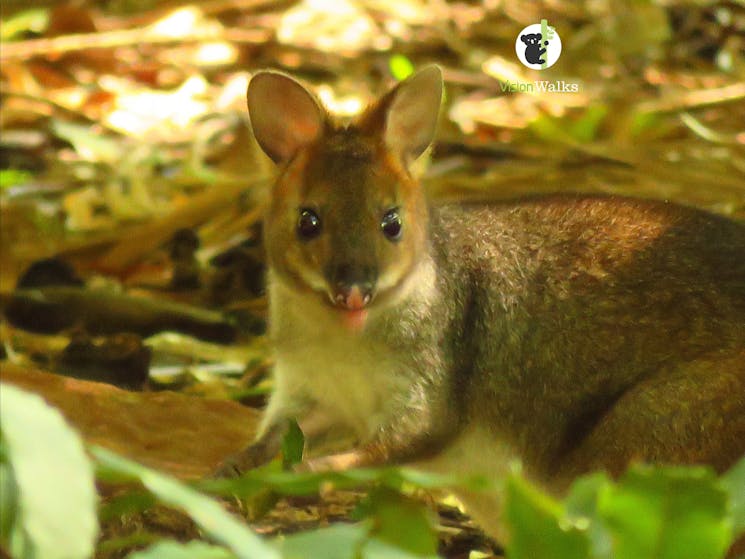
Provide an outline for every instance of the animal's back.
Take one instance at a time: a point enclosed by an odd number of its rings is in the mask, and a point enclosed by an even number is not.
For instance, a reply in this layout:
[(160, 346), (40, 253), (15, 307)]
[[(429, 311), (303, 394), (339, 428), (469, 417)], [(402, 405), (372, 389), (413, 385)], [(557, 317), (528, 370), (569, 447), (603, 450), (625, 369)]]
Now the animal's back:
[(602, 196), (551, 196), (485, 206), (445, 207), (433, 212), (435, 248), (448, 300), (459, 301), (466, 319), (459, 329), (463, 394), (468, 416), (465, 423), (488, 426), (488, 430), (515, 449), (534, 476), (561, 486), (579, 472), (601, 467), (618, 473), (633, 459), (668, 462), (707, 462), (722, 470), (745, 452), (745, 225), (701, 211), (657, 202)]

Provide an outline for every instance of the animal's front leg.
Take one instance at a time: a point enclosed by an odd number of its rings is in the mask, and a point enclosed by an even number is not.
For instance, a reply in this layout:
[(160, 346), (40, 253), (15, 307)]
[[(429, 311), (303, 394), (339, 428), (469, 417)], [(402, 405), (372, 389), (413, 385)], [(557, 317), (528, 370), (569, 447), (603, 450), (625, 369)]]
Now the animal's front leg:
[(220, 478), (230, 478), (237, 477), (247, 471), (269, 462), (279, 453), (283, 439), (289, 428), (289, 420), (281, 419), (268, 426), (256, 440), (244, 449), (226, 458), (218, 467), (212, 476)]
[(312, 441), (326, 438), (335, 432), (335, 424), (313, 404), (307, 403), (302, 406), (295, 406), (291, 410), (277, 404), (270, 402), (257, 437), (249, 446), (224, 460), (213, 475), (217, 477), (236, 477), (245, 472), (267, 463), (276, 457), (280, 452), (283, 440), (289, 429), (290, 423), (296, 418), (307, 441)]
[(403, 464), (427, 459), (439, 453), (455, 433), (448, 431), (443, 431), (438, 433), (420, 433), (407, 437), (398, 434), (395, 438), (382, 436), (354, 450), (306, 460), (298, 466), (296, 470), (317, 472), (332, 471), (342, 471), (355, 468), (379, 466), (387, 464)]

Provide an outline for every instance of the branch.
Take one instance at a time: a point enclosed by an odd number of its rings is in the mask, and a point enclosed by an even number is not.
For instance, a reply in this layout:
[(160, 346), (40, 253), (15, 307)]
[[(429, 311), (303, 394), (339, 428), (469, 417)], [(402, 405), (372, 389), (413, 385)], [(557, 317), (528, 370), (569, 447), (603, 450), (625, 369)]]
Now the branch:
[(224, 40), (237, 43), (262, 44), (271, 39), (272, 31), (264, 29), (246, 29), (232, 28), (216, 30), (212, 29), (200, 29), (175, 37), (158, 33), (147, 27), (101, 32), (65, 35), (54, 37), (4, 43), (0, 52), (0, 61), (19, 59), (26, 59), (37, 56), (55, 57), (66, 53), (89, 49), (112, 48), (145, 44), (159, 44), (210, 41)]

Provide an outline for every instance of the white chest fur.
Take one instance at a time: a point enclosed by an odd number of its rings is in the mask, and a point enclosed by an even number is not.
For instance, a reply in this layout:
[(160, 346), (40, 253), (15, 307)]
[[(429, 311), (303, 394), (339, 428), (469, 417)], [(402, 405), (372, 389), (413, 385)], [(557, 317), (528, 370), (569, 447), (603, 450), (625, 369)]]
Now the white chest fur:
[(345, 327), (331, 309), (316, 301), (308, 301), (308, 295), (300, 295), (276, 283), (271, 288), (272, 305), (271, 317), (276, 359), (275, 373), (275, 390), (269, 407), (290, 410), (290, 414), (302, 413), (307, 406), (323, 414), (325, 423), (340, 425), (353, 432), (360, 441), (370, 438), (385, 420), (397, 403), (407, 399), (412, 372), (404, 360), (385, 344), (374, 340), (363, 332), (355, 333)]
[(401, 366), (389, 359), (384, 348), (370, 344), (363, 338), (357, 336), (344, 338), (327, 334), (324, 336), (305, 336), (291, 347), (278, 348), (275, 375), (278, 391), (286, 392), (289, 397), (304, 400), (323, 412), (331, 423), (339, 423), (353, 430), (360, 439), (368, 439), (385, 419), (389, 401), (406, 388), (395, 381), (408, 377), (394, 369)]
[(270, 324), (276, 358), (275, 377), (275, 391), (270, 402), (270, 411), (283, 409), (302, 413), (302, 407), (309, 405), (325, 414), (327, 422), (340, 424), (353, 431), (359, 441), (369, 439), (384, 423), (394, 421), (397, 411), (426, 406), (426, 394), (422, 388), (423, 373), (434, 371), (437, 349), (427, 342), (404, 346), (400, 340), (420, 340), (419, 329), (427, 316), (429, 305), (437, 296), (435, 285), (435, 269), (430, 259), (424, 257), (414, 272), (410, 273), (399, 292), (399, 306), (372, 307), (365, 330), (355, 333), (343, 325), (337, 310), (330, 307), (318, 293), (300, 292), (269, 274)]

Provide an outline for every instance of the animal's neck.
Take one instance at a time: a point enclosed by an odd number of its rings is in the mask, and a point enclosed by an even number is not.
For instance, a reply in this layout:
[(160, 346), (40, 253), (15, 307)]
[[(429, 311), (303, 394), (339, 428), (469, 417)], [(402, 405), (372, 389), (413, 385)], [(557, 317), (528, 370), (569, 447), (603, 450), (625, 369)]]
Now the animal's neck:
[(270, 269), (267, 278), (270, 318), (270, 331), (276, 343), (282, 344), (283, 340), (299, 336), (305, 339), (312, 337), (327, 338), (331, 336), (348, 337), (352, 339), (377, 338), (393, 327), (399, 332), (395, 335), (413, 334), (426, 318), (439, 296), (436, 265), (429, 253), (419, 257), (411, 270), (396, 288), (389, 299), (371, 305), (366, 325), (358, 332), (351, 332), (344, 324), (337, 309), (326, 303), (320, 294), (300, 291), (286, 282)]

